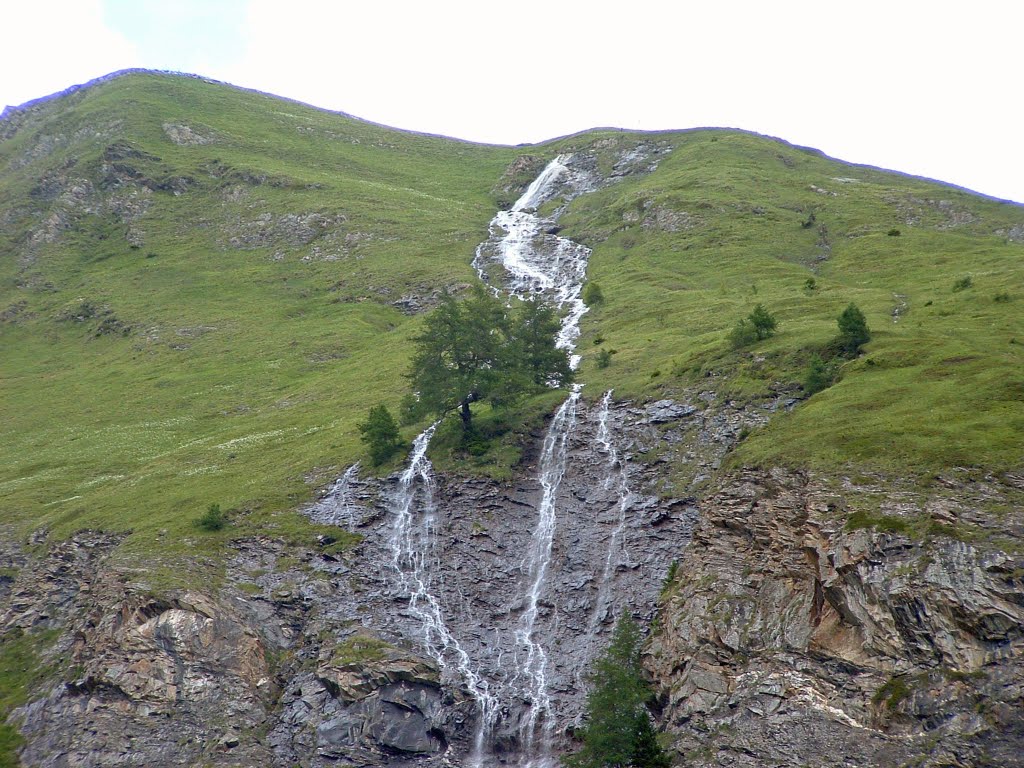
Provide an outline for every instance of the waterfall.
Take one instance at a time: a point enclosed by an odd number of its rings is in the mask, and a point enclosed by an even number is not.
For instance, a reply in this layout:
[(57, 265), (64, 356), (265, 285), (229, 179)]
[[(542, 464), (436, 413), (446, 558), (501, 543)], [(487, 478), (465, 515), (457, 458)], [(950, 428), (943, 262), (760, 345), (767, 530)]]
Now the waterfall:
[[(513, 671), (510, 681), (500, 687), (483, 676), (445, 622), (440, 601), (431, 591), (430, 576), (434, 569), (433, 536), (436, 514), (432, 468), (425, 454), (437, 426), (437, 422), (418, 436), (389, 506), (393, 518), (390, 542), (393, 569), (398, 577), (400, 592), (409, 598), (409, 612), (419, 622), (422, 643), (444, 672), (460, 675), (480, 711), (473, 741), (472, 765), (483, 768), (502, 705), (524, 700), (530, 708), (518, 723), (525, 767), (550, 768), (555, 764), (551, 755), (555, 723), (547, 676), (547, 653), (534, 634), (540, 607), (546, 588), (557, 518), (558, 491), (566, 468), (571, 438), (578, 422), (577, 409), (581, 389), (578, 384), (556, 412), (546, 434), (537, 477), (542, 491), (536, 524), (522, 564), (524, 579), (523, 611), (514, 632)], [(581, 318), (587, 310), (581, 295), (590, 249), (552, 233), (552, 221), (538, 217), (535, 209), (554, 197), (559, 188), (572, 192), (572, 172), (567, 164), (571, 156), (563, 155), (550, 162), (509, 211), (499, 211), (491, 222), (489, 239), (478, 247), (473, 263), (483, 281), (489, 281), (488, 267), (501, 268), (500, 287), (492, 286), (496, 293), (521, 300), (538, 294), (563, 314), (555, 346), (568, 352), (574, 371), (581, 360), (574, 352)]]
[(307, 510), (306, 514), (312, 522), (323, 525), (327, 525), (345, 528), (351, 532), (356, 524), (356, 510), (352, 492), (352, 484), (358, 476), (360, 465), (358, 462), (349, 467), (335, 482), (321, 500)]
[(554, 723), (550, 697), (547, 690), (547, 656), (545, 650), (533, 637), (539, 601), (544, 589), (556, 524), (556, 503), (558, 491), (565, 471), (569, 440), (575, 426), (580, 387), (576, 386), (568, 398), (556, 412), (545, 438), (540, 464), (539, 474), (542, 496), (538, 508), (538, 521), (524, 563), (529, 582), (524, 609), (516, 635), (517, 646), (525, 648), (525, 660), (517, 661), (518, 671), (527, 677), (526, 692), (531, 706), (523, 727), (524, 745), (528, 753), (534, 751), (537, 723), (542, 719), (541, 756), (549, 756)]
[[(561, 326), (556, 338), (556, 347), (567, 351), (574, 371), (582, 358), (574, 353), (581, 319), (588, 309), (581, 297), (590, 249), (553, 233), (552, 221), (545, 221), (536, 215), (536, 209), (556, 195), (561, 185), (572, 193), (572, 173), (567, 164), (572, 156), (560, 155), (547, 166), (509, 210), (498, 212), (490, 226), (491, 237), (477, 249), (474, 264), (482, 280), (489, 280), (488, 267), (495, 263), (502, 268), (502, 288), (512, 297), (523, 299), (538, 294), (562, 312)], [(538, 469), (538, 480), (541, 490), (537, 521), (523, 564), (525, 578), (524, 610), (515, 633), (516, 648), (513, 684), (530, 707), (520, 724), (520, 739), (529, 768), (548, 768), (553, 762), (551, 751), (555, 723), (547, 676), (547, 653), (534, 636), (540, 601), (545, 591), (557, 521), (558, 492), (566, 467), (570, 441), (577, 424), (577, 409), (581, 387), (577, 384), (554, 416), (546, 434)]]
[(474, 742), (473, 766), (482, 766), (486, 735), (491, 731), (498, 715), (498, 699), (491, 693), (489, 683), (474, 667), (468, 654), (446, 625), (439, 600), (430, 590), (430, 580), (433, 562), (433, 529), (437, 519), (432, 466), (425, 453), (439, 422), (435, 422), (415, 439), (407, 466), (401, 476), (391, 504), (393, 519), (390, 541), (393, 568), (398, 575), (400, 591), (409, 598), (409, 610), (420, 623), (423, 645), (443, 671), (453, 671), (460, 676), (477, 705), (479, 716)]
[(589, 248), (547, 231), (552, 223), (536, 216), (535, 209), (554, 196), (563, 180), (571, 186), (571, 172), (566, 164), (571, 155), (560, 155), (551, 162), (508, 211), (499, 211), (490, 224), (491, 237), (478, 247), (473, 263), (482, 280), (489, 281), (487, 269), (491, 264), (498, 264), (503, 270), (502, 287), (509, 295), (521, 299), (537, 294), (542, 295), (564, 313), (561, 328), (556, 339), (556, 347), (569, 351), (572, 368), (577, 368), (581, 358), (573, 353), (579, 334), (579, 323), (587, 308), (581, 297), (590, 252)]
[(595, 634), (600, 624), (606, 616), (609, 608), (609, 593), (613, 571), (620, 561), (617, 556), (625, 551), (622, 540), (626, 522), (626, 514), (633, 501), (633, 495), (629, 486), (626, 469), (613, 442), (608, 424), (609, 420), (612, 390), (608, 390), (602, 399), (598, 419), (598, 430), (596, 438), (607, 458), (607, 474), (605, 480), (605, 489), (616, 488), (618, 499), (616, 507), (616, 527), (609, 538), (607, 554), (589, 627), (590, 634)]

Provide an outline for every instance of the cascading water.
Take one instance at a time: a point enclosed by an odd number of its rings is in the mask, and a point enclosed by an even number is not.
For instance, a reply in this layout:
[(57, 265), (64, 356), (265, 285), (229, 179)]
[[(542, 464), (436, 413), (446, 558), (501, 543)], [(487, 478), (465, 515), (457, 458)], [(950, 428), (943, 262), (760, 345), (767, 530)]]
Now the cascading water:
[(579, 323), (587, 308), (581, 296), (591, 249), (545, 230), (545, 221), (536, 215), (536, 208), (552, 197), (560, 181), (571, 174), (567, 164), (571, 156), (561, 155), (551, 162), (508, 211), (499, 211), (490, 224), (491, 237), (478, 248), (473, 264), (482, 280), (489, 281), (487, 267), (494, 262), (503, 268), (502, 287), (509, 295), (522, 299), (539, 293), (565, 313), (556, 341), (556, 347), (569, 351), (573, 369), (578, 366), (581, 358), (573, 353), (579, 334)]
[(352, 489), (352, 484), (358, 476), (360, 466), (358, 462), (348, 468), (342, 476), (338, 478), (321, 500), (306, 511), (307, 516), (315, 523), (345, 528), (351, 532), (356, 524), (356, 512)]
[(474, 667), (468, 654), (446, 625), (439, 600), (429, 589), (433, 562), (432, 532), (436, 519), (432, 465), (425, 454), (439, 422), (435, 422), (415, 439), (408, 465), (400, 477), (392, 505), (393, 521), (390, 542), (393, 568), (398, 574), (400, 591), (409, 598), (409, 609), (421, 625), (423, 646), (437, 662), (443, 672), (453, 670), (460, 676), (478, 706), (479, 718), (472, 759), (475, 766), (481, 766), (486, 735), (493, 726), (498, 714), (498, 700), (490, 691), (490, 684)]
[[(565, 471), (569, 439), (576, 422), (580, 389), (575, 387), (569, 397), (556, 412), (545, 438), (540, 464), (540, 481), (542, 496), (538, 508), (538, 520), (524, 564), (529, 580), (524, 609), (516, 635), (517, 648), (525, 648), (525, 658), (516, 658), (517, 671), (526, 674), (526, 692), (532, 705), (523, 725), (524, 747), (527, 754), (538, 750), (541, 756), (538, 765), (547, 766), (549, 759), (554, 722), (550, 698), (547, 688), (547, 655), (544, 649), (533, 637), (534, 628), (538, 614), (538, 605), (545, 586), (545, 579), (550, 561), (556, 522), (556, 503), (558, 491)], [(536, 733), (539, 722), (541, 729), (540, 744), (536, 743)]]
[[(393, 519), (390, 542), (393, 568), (398, 575), (399, 588), (409, 601), (409, 609), (420, 625), (423, 645), (443, 670), (459, 675), (477, 704), (479, 712), (471, 761), (474, 766), (483, 766), (502, 705), (514, 701), (528, 701), (529, 709), (519, 722), (519, 739), (525, 767), (548, 768), (554, 764), (551, 756), (554, 719), (547, 679), (547, 655), (534, 633), (549, 566), (557, 520), (556, 505), (560, 483), (565, 472), (570, 438), (577, 424), (578, 384), (555, 414), (544, 441), (538, 477), (542, 492), (537, 521), (522, 566), (525, 577), (524, 607), (514, 634), (513, 669), (509, 682), (497, 690), (497, 682), (486, 679), (445, 623), (440, 601), (431, 591), (430, 579), (434, 566), (432, 531), (436, 517), (433, 474), (426, 453), (437, 423), (418, 436), (390, 505)], [(573, 370), (581, 360), (574, 352), (580, 320), (587, 310), (581, 296), (590, 249), (549, 232), (551, 223), (536, 216), (536, 208), (551, 199), (564, 179), (571, 176), (567, 155), (552, 160), (509, 211), (500, 211), (491, 222), (491, 237), (478, 248), (474, 263), (482, 279), (488, 280), (487, 268), (492, 262), (502, 266), (501, 288), (494, 291), (521, 299), (538, 294), (564, 314), (555, 346), (568, 352)]]
[[(569, 352), (571, 369), (576, 370), (581, 358), (574, 353), (580, 321), (587, 308), (581, 297), (590, 249), (553, 233), (548, 223), (536, 215), (536, 209), (554, 196), (561, 181), (572, 173), (567, 165), (571, 156), (561, 155), (551, 162), (509, 210), (499, 212), (491, 222), (491, 238), (478, 248), (474, 264), (483, 280), (488, 280), (488, 262), (497, 262), (503, 269), (502, 286), (510, 296), (523, 299), (535, 294), (543, 297), (563, 313), (555, 347)], [(520, 742), (529, 768), (546, 768), (553, 764), (551, 754), (554, 720), (547, 678), (547, 654), (534, 635), (541, 597), (545, 590), (557, 520), (557, 500), (560, 483), (565, 472), (569, 442), (576, 425), (580, 388), (578, 384), (556, 413), (546, 434), (537, 474), (542, 493), (538, 508), (538, 519), (522, 566), (527, 579), (524, 608), (515, 636), (516, 644), (514, 686), (530, 708), (520, 725)]]
[(614, 484), (618, 499), (617, 508), (616, 526), (609, 540), (608, 549), (589, 629), (591, 635), (595, 633), (600, 623), (607, 616), (610, 605), (609, 595), (612, 575), (615, 568), (621, 561), (620, 557), (625, 554), (623, 539), (628, 510), (633, 502), (633, 495), (629, 485), (626, 469), (620, 460), (619, 453), (612, 440), (609, 424), (612, 390), (608, 390), (602, 399), (598, 419), (598, 430), (596, 438), (601, 447), (601, 451), (607, 456), (607, 473), (604, 486), (609, 490)]

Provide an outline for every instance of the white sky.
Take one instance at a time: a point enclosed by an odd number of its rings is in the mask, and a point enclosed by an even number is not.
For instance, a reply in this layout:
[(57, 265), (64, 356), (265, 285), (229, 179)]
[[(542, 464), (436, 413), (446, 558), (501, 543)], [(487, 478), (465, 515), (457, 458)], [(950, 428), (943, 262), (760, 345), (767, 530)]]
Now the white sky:
[(497, 2), (490, 0), (371, 0), (324, 2), (309, 0), (20, 0), (4, 6), (5, 31), (0, 41), (0, 104), (19, 104), (114, 70), (137, 66), (192, 72), (400, 127), (495, 143), (535, 142), (595, 126), (649, 129), (727, 126), (752, 130), (821, 149), (832, 156), (940, 179), (998, 197), (1024, 202), (1024, 43), (1024, 3), (1020, 0), (886, 0), (696, 0), (611, 2), (564, 0)]

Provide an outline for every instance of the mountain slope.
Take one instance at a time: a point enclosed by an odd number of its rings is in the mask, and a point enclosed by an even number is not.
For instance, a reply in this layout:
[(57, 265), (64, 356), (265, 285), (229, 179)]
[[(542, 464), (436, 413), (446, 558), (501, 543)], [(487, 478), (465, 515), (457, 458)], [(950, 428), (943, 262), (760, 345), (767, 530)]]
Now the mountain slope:
[[(353, 458), (359, 451), (354, 424), (374, 402), (398, 402), (416, 319), (394, 304), (405, 297), (412, 308), (440, 290), (473, 280), (469, 262), (494, 210), (490, 189), (512, 156), (511, 151), (399, 133), (291, 103), (198, 80), (134, 73), (34, 108), (5, 122), (8, 136), (0, 147), (4, 220), (3, 290), (5, 506), (22, 525), (54, 527), (59, 536), (82, 527), (135, 528), (137, 538), (178, 540), (197, 512), (211, 503), (255, 513), (259, 527), (309, 493), (305, 475)], [(294, 526), (289, 515), (278, 523), (285, 531)]]
[[(131, 748), (152, 764), (180, 758), (231, 764), (327, 765), (344, 757), (374, 765), (469, 754), (473, 692), (425, 656), (406, 604), (387, 578), (394, 462), (346, 489), (354, 533), (312, 523), (298, 513), (364, 454), (355, 425), (380, 401), (398, 412), (415, 333), (442, 291), (459, 292), (478, 279), (471, 262), (497, 208), (508, 208), (553, 157), (564, 155), (573, 182), (539, 207), (550, 229), (592, 248), (587, 278), (602, 289), (583, 319), (580, 420), (559, 505), (551, 580), (541, 602), (536, 641), (550, 652), (559, 749), (568, 748), (583, 696), (586, 665), (605, 639), (615, 605), (648, 621), (661, 727), (677, 752), (698, 765), (731, 755), (783, 765), (906, 762), (932, 743), (944, 764), (983, 764), (985, 749), (1010, 756), (1020, 742), (1011, 716), (1020, 689), (1024, 393), (1024, 209), (928, 181), (843, 163), (777, 140), (727, 129), (641, 134), (598, 130), (530, 147), (490, 147), (397, 131), (196, 78), (134, 72), (10, 114), (0, 124), (0, 633), (0, 711), (28, 735), (27, 763), (44, 764), (63, 749), (102, 763)], [(456, 632), (496, 682), (506, 673), (494, 631), (523, 609), (504, 593), (519, 581), (539, 490), (535, 476), (547, 417), (563, 395), (550, 392), (511, 412), (480, 410), (481, 442), (464, 447), (455, 424), (441, 426), (430, 452), (440, 472), (435, 583)], [(864, 310), (873, 337), (857, 357), (835, 354), (836, 317), (852, 301)], [(774, 337), (735, 349), (728, 333), (760, 302), (779, 320)], [(810, 396), (802, 385), (815, 354), (831, 359), (836, 383)], [(192, 521), (212, 503), (229, 511), (229, 527), (203, 533)], [(498, 743), (513, 764), (519, 747), (509, 723), (530, 715), (508, 710)], [(821, 754), (807, 755), (814, 742), (784, 723), (823, 734)], [(177, 754), (183, 733), (196, 749)]]

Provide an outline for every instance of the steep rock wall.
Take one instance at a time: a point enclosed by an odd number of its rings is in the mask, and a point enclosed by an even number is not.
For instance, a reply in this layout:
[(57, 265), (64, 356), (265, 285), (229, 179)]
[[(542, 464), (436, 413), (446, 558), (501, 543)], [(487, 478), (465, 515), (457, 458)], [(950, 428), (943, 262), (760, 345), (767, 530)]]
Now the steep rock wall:
[[(733, 477), (701, 505), (701, 518), (661, 612), (662, 627), (650, 643), (650, 668), (659, 687), (665, 725), (694, 765), (1023, 765), (1024, 746), (1024, 584), (1021, 558), (951, 537), (947, 526), (921, 540), (903, 534), (844, 529), (843, 498), (851, 489), (797, 472), (745, 472)], [(964, 484), (915, 501), (903, 497), (898, 505), (908, 518), (920, 512), (943, 525), (977, 516), (985, 503), (1015, 489), (989, 481), (973, 489)], [(1015, 518), (1002, 520), (1003, 531), (1020, 536), (1019, 508)]]
[[(743, 429), (792, 404), (784, 395), (754, 407), (719, 401), (710, 393), (694, 393), (685, 401), (611, 405), (602, 434), (599, 401), (583, 403), (559, 497), (551, 571), (539, 604), (535, 638), (547, 653), (557, 752), (567, 746), (583, 712), (586, 670), (607, 641), (616, 610), (628, 609), (652, 628), (647, 664), (658, 692), (657, 715), (683, 760), (695, 765), (1021, 765), (1024, 693), (1024, 562), (988, 543), (997, 532), (1007, 545), (1021, 538), (1018, 478), (956, 481), (917, 496), (880, 484), (889, 516), (934, 522), (924, 537), (845, 528), (860, 489), (847, 479), (747, 470), (715, 481), (715, 469)], [(18, 573), (0, 584), (0, 628), (5, 633), (59, 630), (56, 644), (38, 651), (58, 676), (9, 718), (27, 740), (20, 756), (24, 765), (468, 765), (479, 720), (479, 708), (458, 669), (440, 667), (423, 646), (422, 629), (391, 567), (393, 478), (356, 480), (345, 489), (352, 526), (365, 537), (355, 552), (341, 556), (261, 537), (236, 541), (226, 583), (215, 591), (153, 595), (138, 578), (106, 563), (119, 537), (87, 531), (38, 555), (5, 543), (1, 565)], [(439, 477), (430, 584), (449, 626), (492, 691), (514, 690), (508, 655), (523, 606), (525, 549), (536, 520), (538, 433), (513, 482)], [(520, 723), (530, 715), (530, 702), (500, 695), (501, 707), (488, 743), (487, 765), (520, 764)]]

